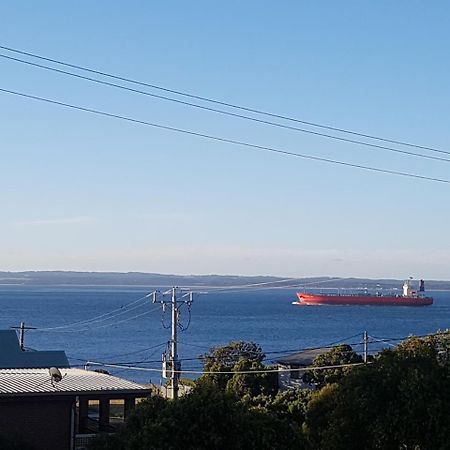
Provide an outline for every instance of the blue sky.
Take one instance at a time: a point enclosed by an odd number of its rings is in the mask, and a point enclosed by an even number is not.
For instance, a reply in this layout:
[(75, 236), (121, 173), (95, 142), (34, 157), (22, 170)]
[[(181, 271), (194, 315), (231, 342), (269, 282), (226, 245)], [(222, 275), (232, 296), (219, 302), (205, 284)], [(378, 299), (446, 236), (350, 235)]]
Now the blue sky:
[[(268, 274), (286, 276), (337, 276), (450, 278), (449, 185), (368, 172), (237, 147), (91, 115), (0, 93), (1, 149), (0, 270), (59, 270), (140, 271), (175, 273)], [(449, 150), (450, 91), (449, 87), (450, 7), (447, 2), (390, 1), (182, 2), (38, 2), (1, 2), (0, 44), (171, 88), (316, 122)], [(331, 159), (449, 179), (450, 164), (389, 153), (231, 118), (125, 92), (25, 66), (0, 58), (0, 87), (169, 125)]]

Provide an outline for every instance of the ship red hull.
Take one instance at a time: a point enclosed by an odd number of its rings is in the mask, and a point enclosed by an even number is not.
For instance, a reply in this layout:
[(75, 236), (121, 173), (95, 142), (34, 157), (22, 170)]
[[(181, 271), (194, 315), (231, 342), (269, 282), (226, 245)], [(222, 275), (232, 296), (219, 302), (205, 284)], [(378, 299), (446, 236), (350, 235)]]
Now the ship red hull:
[(427, 306), (433, 304), (433, 298), (429, 297), (414, 297), (392, 296), (353, 295), (312, 294), (302, 293), (297, 293), (298, 301), (294, 304), (303, 305), (359, 305), (382, 306)]

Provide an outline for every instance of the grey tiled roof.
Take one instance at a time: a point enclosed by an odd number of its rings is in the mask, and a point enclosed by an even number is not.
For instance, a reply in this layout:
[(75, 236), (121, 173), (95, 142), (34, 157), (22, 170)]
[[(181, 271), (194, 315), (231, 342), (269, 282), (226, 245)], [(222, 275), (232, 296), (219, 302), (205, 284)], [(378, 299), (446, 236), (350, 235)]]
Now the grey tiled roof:
[(92, 371), (73, 368), (65, 368), (59, 369), (63, 377), (61, 381), (52, 383), (49, 369), (0, 369), (0, 397), (21, 396), (31, 396), (52, 394), (61, 395), (97, 393), (102, 394), (110, 393), (115, 394), (138, 394), (144, 397), (150, 394), (150, 389), (140, 384), (113, 376)]
[(330, 348), (316, 348), (314, 349), (310, 349), (300, 352), (285, 356), (278, 359), (275, 362), (282, 365), (298, 367), (306, 367), (311, 365), (316, 357), (330, 350)]

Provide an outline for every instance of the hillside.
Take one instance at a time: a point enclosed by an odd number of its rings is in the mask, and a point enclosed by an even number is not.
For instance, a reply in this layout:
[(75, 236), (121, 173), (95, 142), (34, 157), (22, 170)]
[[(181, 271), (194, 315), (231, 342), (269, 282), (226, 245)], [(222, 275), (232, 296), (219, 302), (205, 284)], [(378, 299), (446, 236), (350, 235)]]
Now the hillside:
[[(2, 271), (0, 275), (0, 285), (24, 285), (28, 286), (39, 285), (67, 285), (116, 286), (120, 285), (129, 286), (190, 286), (194, 287), (217, 286), (231, 286), (267, 283), (268, 288), (272, 282), (274, 287), (290, 286), (332, 288), (353, 288), (384, 289), (401, 288), (403, 280), (387, 279), (343, 278), (321, 277), (289, 278), (289, 279), (271, 276), (204, 275), (183, 275), (131, 272), (126, 273), (112, 272), (84, 272), (62, 271), (42, 271), (8, 272)], [(432, 280), (427, 280), (427, 290), (450, 289), (450, 281)]]

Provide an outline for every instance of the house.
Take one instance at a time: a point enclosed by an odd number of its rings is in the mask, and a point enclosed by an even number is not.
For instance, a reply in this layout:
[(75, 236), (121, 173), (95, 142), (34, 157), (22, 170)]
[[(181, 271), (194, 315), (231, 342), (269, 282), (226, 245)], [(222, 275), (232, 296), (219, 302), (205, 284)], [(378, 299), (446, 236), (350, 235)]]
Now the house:
[(314, 385), (303, 380), (304, 370), (299, 370), (312, 365), (316, 357), (329, 351), (329, 348), (315, 348), (313, 349), (308, 349), (301, 352), (294, 353), (278, 359), (274, 362), (278, 365), (279, 371), (279, 386), (280, 390), (284, 390), (300, 388), (315, 389)]
[(20, 368), (0, 369), (0, 436), (24, 445), (30, 445), (37, 450), (80, 450), (85, 449), (89, 441), (98, 433), (114, 432), (118, 424), (123, 421), (134, 408), (136, 399), (150, 396), (150, 389), (142, 385), (107, 374), (74, 368), (51, 368)]

